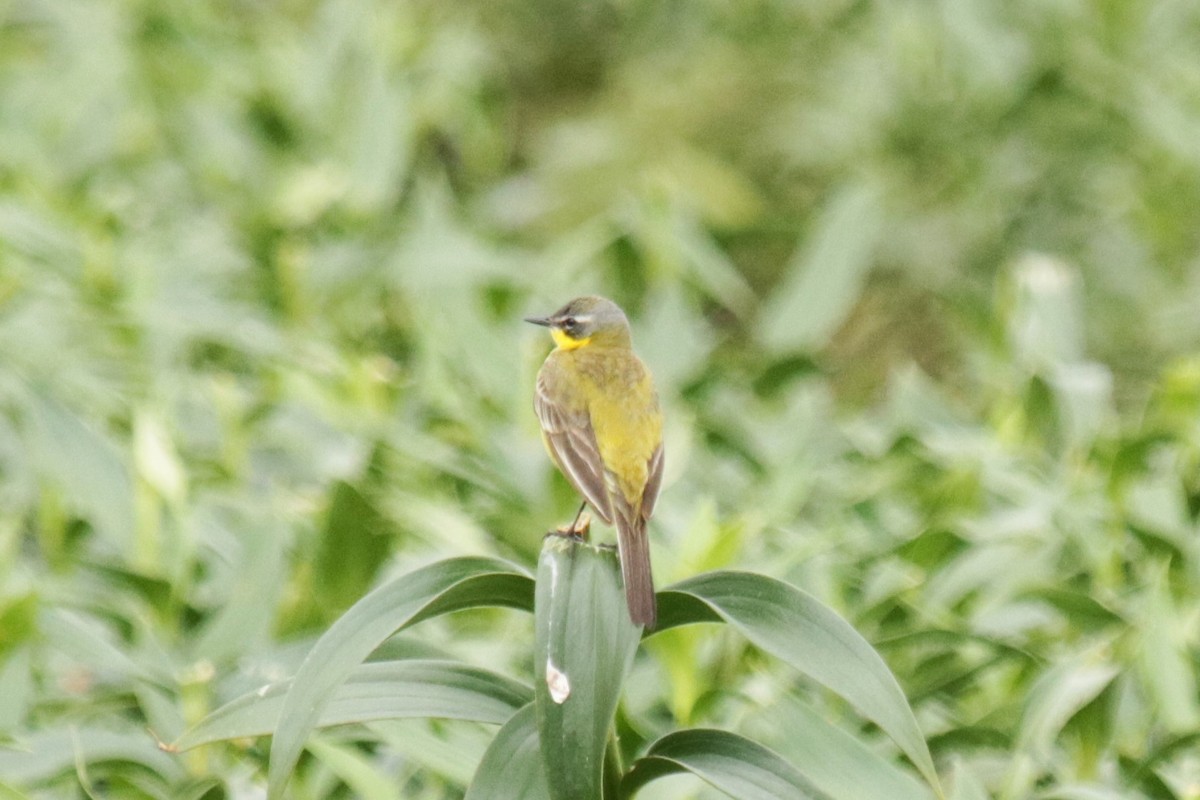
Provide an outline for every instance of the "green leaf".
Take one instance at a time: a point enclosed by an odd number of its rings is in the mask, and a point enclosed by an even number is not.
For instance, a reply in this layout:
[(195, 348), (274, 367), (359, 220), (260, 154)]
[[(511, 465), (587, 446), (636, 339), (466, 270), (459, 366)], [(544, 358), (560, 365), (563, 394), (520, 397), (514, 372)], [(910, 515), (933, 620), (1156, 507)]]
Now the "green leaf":
[(359, 751), (353, 747), (316, 738), (307, 745), (313, 756), (319, 760), (353, 791), (353, 796), (365, 800), (391, 800), (395, 795), (395, 788), (390, 777), (381, 770), (381, 765), (368, 759)]
[(1121, 671), (1116, 665), (1094, 661), (1092, 657), (1082, 656), (1055, 666), (1043, 675), (1033, 687), (1027, 697), (1016, 750), (1040, 756), (1050, 752), (1064, 726), (1082, 709), (1098, 697)]
[(177, 781), (183, 777), (183, 769), (176, 759), (159, 749), (150, 735), (143, 731), (120, 733), (96, 728), (74, 727), (44, 731), (20, 740), (13, 751), (0, 749), (0, 775), (19, 786), (47, 780), (75, 770), (77, 764), (91, 765), (103, 762), (118, 762), (140, 765), (169, 781)]
[(338, 480), (334, 485), (327, 517), (313, 565), (315, 600), (324, 610), (326, 620), (350, 604), (368, 590), (390, 547), (389, 527), (387, 521), (355, 486)]
[(217, 664), (232, 663), (270, 636), (272, 623), (277, 612), (274, 605), (287, 569), (285, 562), (285, 549), (278, 531), (274, 527), (262, 526), (251, 535), (231, 538), (221, 549), (221, 557), (231, 562), (234, 575), (218, 609), (208, 617), (189, 639), (191, 657), (196, 660), (202, 659)]
[(10, 734), (5, 733), (19, 729), (36, 700), (33, 647), (25, 647), (7, 653), (0, 658), (0, 747), (8, 740)]
[(381, 743), (403, 759), (406, 773), (422, 772), (426, 775), (435, 775), (462, 791), (469, 783), (486, 750), (495, 737), (497, 728), (468, 723), (445, 725), (435, 720), (411, 718), (379, 721), (367, 723), (365, 728)]
[(157, 680), (162, 685), (169, 685), (168, 676), (155, 676), (145, 662), (136, 660), (129, 655), (126, 648), (112, 640), (106, 627), (95, 620), (74, 612), (56, 609), (42, 613), (39, 622), (41, 632), (54, 647), (94, 671), (103, 671), (126, 678), (153, 682)]
[(15, 789), (4, 783), (0, 782), (0, 800), (30, 800), (29, 796)]
[(761, 334), (766, 344), (779, 351), (811, 351), (821, 348), (837, 330), (857, 302), (863, 283), (871, 265), (873, 252), (881, 228), (881, 210), (875, 192), (861, 186), (841, 190), (822, 215), (807, 244), (798, 250), (783, 281), (766, 305), (761, 322)]
[(463, 609), (484, 606), (532, 609), (533, 580), (507, 563), (493, 559), (468, 557), (441, 561), (395, 579), (371, 592), (354, 605), (319, 639), (299, 669), (280, 712), (271, 749), (268, 788), (270, 798), (282, 797), (282, 792), (309, 735), (339, 687), (357, 666), (380, 644), (398, 630), (425, 619)]
[[(378, 720), (417, 717), (471, 720), (501, 725), (516, 710), (532, 700), (532, 691), (526, 686), (486, 669), (446, 660), (409, 660), (401, 661), (371, 662), (357, 666), (343, 684), (339, 685), (317, 721), (317, 727)], [(271, 734), (273, 721), (277, 719), (293, 681), (286, 680), (244, 695), (217, 709), (186, 732), (171, 747), (180, 751), (217, 741)]]
[(30, 455), (38, 465), (42, 476), (61, 490), (73, 509), (90, 521), (113, 548), (131, 556), (135, 535), (132, 485), (126, 460), (110, 439), (49, 395), (35, 390), (29, 393), (25, 418), (25, 432)]
[(929, 800), (932, 796), (928, 788), (850, 733), (833, 725), (810, 707), (798, 701), (789, 699), (776, 707), (769, 718), (778, 743), (777, 748), (811, 784), (833, 800), (859, 800), (863, 798), (886, 798), (890, 800)]
[(0, 597), (0, 661), (4, 660), (9, 654), (27, 641), (36, 632), (36, 623), (39, 607), (39, 598), (34, 592), (28, 592), (22, 595), (11, 597)]
[(953, 788), (950, 800), (988, 800), (988, 794), (981, 781), (974, 773), (969, 765), (960, 759), (956, 759), (951, 772), (951, 784)]
[(1084, 342), (1082, 304), (1082, 284), (1078, 270), (1068, 263), (1042, 254), (1032, 253), (1024, 256), (1011, 266), (1010, 291), (1013, 299), (1008, 321), (1010, 342), (1021, 360), (1036, 367), (1079, 361), (1084, 356)]
[(535, 662), (535, 701), (541, 745), (551, 797), (562, 800), (599, 800), (602, 796), (602, 771), (609, 734), (622, 686), (639, 644), (641, 629), (630, 621), (616, 553), (568, 537), (546, 536), (539, 562), (535, 608), (536, 639)]
[(1038, 795), (1039, 800), (1128, 800), (1129, 795), (1126, 790), (1117, 790), (1100, 786), (1078, 785), (1066, 785), (1068, 786), (1057, 787)]
[(646, 755), (636, 761), (621, 783), (621, 798), (631, 798), (648, 783), (670, 774), (690, 772), (724, 793), (739, 800), (801, 800), (821, 796), (796, 769), (771, 750), (738, 734), (715, 729), (689, 729), (668, 734), (651, 745)]
[(1185, 630), (1190, 624), (1175, 606), (1170, 594), (1167, 567), (1163, 565), (1154, 569), (1140, 605), (1140, 620), (1134, 627), (1140, 636), (1141, 646), (1136, 649), (1137, 663), (1144, 687), (1152, 701), (1165, 728), (1172, 733), (1180, 734), (1195, 730), (1200, 719), (1200, 709), (1197, 702), (1197, 681), (1193, 658), (1189, 652)]
[(483, 757), (465, 796), (465, 800), (550, 800), (539, 742), (535, 707), (529, 704), (515, 713), (499, 731)]
[(763, 575), (744, 572), (721, 571), (702, 574), (675, 585), (660, 593), (660, 631), (681, 624), (725, 620), (755, 644), (838, 694), (891, 737), (940, 796), (941, 789), (927, 744), (900, 686), (879, 654), (842, 618), (808, 594), (788, 584)]

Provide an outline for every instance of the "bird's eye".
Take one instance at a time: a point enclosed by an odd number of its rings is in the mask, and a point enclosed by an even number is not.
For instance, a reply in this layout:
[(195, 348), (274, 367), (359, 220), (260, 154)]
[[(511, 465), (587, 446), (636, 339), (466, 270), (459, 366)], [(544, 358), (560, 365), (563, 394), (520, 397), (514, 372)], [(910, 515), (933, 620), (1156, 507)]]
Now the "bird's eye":
[(568, 317), (563, 320), (562, 325), (567, 332), (574, 332), (578, 327), (578, 321), (573, 317)]

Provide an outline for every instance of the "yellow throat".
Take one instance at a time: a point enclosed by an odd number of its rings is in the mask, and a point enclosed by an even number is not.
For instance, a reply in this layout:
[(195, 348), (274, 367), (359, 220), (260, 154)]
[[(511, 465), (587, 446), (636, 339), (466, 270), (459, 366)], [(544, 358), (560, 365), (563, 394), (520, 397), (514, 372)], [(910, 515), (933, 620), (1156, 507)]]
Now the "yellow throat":
[(557, 347), (568, 351), (577, 349), (590, 343), (591, 337), (587, 337), (579, 339), (572, 338), (558, 328), (551, 328), (550, 333)]

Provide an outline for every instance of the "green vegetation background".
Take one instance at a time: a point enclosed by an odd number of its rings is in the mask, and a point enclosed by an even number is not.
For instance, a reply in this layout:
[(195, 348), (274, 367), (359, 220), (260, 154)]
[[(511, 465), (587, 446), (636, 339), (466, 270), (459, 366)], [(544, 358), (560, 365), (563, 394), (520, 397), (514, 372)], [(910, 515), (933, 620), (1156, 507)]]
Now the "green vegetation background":
[[(215, 796), (248, 797), (263, 783), (261, 742), (169, 757), (152, 748), (233, 695), (292, 672), (315, 635), (380, 578), (447, 555), (492, 553), (531, 565), (544, 530), (567, 519), (575, 502), (542, 453), (529, 393), (546, 341), (518, 320), (584, 292), (608, 293), (628, 309), (668, 411), (668, 477), (653, 532), (659, 585), (719, 566), (758, 570), (796, 583), (839, 610), (883, 652), (911, 699), (955, 797), (1200, 798), (1200, 223), (1200, 7), (1192, 2), (901, 0), (897, 2), (570, 2), (566, 0), (161, 3), (150, 0), (0, 0), (0, 754), (14, 755), (0, 788), (18, 797), (167, 796), (189, 781)], [(626, 716), (645, 733), (707, 723), (772, 737), (783, 754), (805, 709), (856, 726), (840, 704), (777, 671), (730, 634), (686, 629), (653, 640), (636, 664)], [(406, 798), (458, 797), (488, 734), (486, 728), (397, 722), (388, 741), (345, 730), (306, 764), (297, 797), (350, 797), (373, 775)], [(497, 612), (440, 621), (395, 648), (450, 653), (527, 678), (528, 619)]]

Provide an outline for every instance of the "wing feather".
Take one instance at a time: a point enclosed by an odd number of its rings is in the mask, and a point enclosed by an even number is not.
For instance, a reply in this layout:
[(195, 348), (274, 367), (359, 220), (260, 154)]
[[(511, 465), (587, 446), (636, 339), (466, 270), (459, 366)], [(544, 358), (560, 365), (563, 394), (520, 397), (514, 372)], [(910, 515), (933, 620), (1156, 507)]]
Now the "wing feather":
[(664, 461), (664, 446), (660, 443), (651, 456), (648, 466), (648, 477), (640, 508), (640, 516), (644, 523), (652, 516), (661, 486)]
[(539, 378), (534, 405), (550, 453), (575, 489), (580, 492), (606, 524), (612, 524), (612, 512), (605, 483), (604, 468), (593, 428), (586, 412), (572, 412), (550, 398)]

